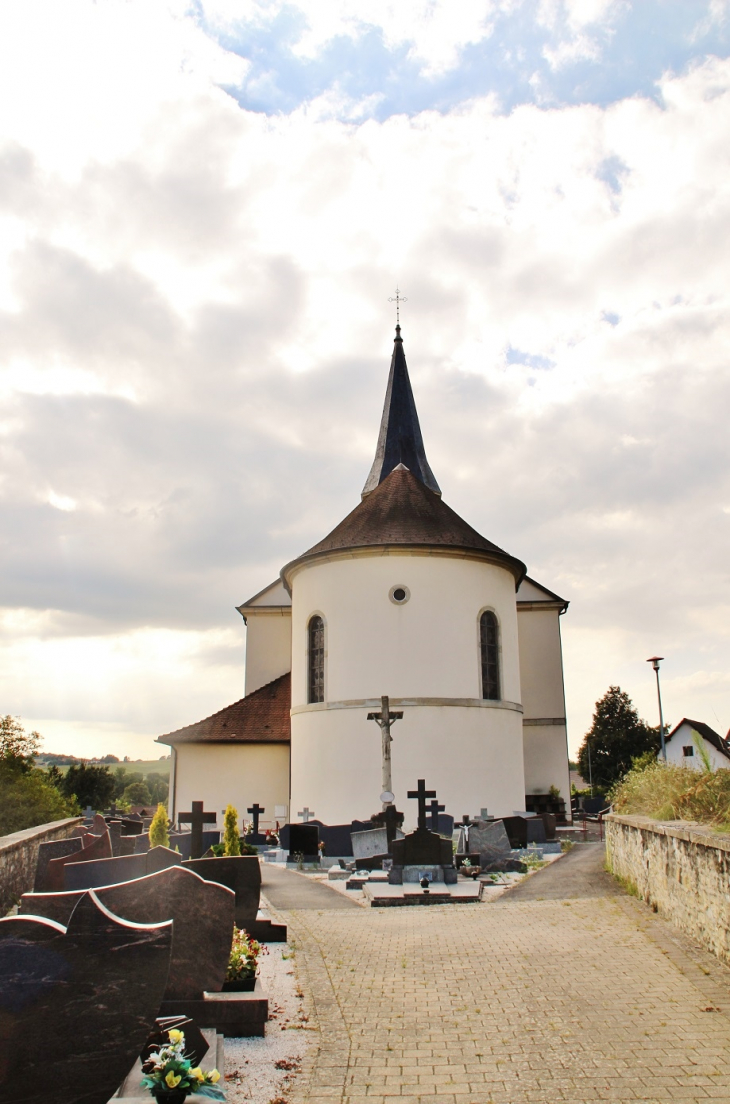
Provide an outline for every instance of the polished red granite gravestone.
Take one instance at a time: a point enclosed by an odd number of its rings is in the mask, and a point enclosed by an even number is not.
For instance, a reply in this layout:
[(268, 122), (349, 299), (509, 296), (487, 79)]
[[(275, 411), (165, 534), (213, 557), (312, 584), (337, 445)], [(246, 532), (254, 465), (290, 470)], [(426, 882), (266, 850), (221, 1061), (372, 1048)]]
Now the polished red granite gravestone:
[(165, 989), (172, 943), (172, 923), (140, 925), (121, 920), (108, 911), (91, 891), (82, 895), (66, 926), (28, 915), (0, 919), (0, 1101), (17, 1104), (106, 1104), (131, 1068), (152, 1027)]

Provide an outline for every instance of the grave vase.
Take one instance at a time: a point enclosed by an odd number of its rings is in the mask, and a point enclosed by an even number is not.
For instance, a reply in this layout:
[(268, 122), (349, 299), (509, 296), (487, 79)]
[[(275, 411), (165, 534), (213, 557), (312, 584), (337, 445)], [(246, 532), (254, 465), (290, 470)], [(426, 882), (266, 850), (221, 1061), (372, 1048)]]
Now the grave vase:
[(152, 1094), (154, 1099), (159, 1104), (183, 1104), (189, 1094), (188, 1090), (179, 1088), (171, 1089), (164, 1088), (156, 1091)]

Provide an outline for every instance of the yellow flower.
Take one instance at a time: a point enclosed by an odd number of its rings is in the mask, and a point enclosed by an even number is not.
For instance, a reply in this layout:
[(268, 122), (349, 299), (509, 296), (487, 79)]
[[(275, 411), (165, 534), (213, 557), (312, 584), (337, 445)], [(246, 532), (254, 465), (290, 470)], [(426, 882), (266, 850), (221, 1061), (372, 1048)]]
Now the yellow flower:
[(200, 1067), (190, 1069), (189, 1074), (192, 1077), (196, 1078), (199, 1082), (203, 1082), (205, 1079), (205, 1075)]
[(175, 1088), (179, 1084), (181, 1080), (181, 1076), (175, 1074), (173, 1070), (170, 1070), (167, 1074), (165, 1078), (165, 1082), (170, 1089)]
[(217, 1069), (213, 1069), (208, 1073), (208, 1077), (209, 1081), (213, 1084), (217, 1083), (220, 1079), (220, 1073)]
[(168, 1032), (170, 1043), (176, 1044), (184, 1040), (184, 1033), (178, 1030), (173, 1029)]

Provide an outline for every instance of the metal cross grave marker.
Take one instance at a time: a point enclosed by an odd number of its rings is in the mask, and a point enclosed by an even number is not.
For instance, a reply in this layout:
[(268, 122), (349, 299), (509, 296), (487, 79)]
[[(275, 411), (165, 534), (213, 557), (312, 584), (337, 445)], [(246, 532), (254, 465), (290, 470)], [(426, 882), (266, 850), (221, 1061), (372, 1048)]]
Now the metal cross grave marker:
[(217, 817), (215, 812), (203, 812), (204, 805), (203, 801), (193, 801), (191, 811), (178, 814), (179, 823), (191, 823), (191, 858), (201, 858), (203, 851), (203, 824), (215, 824)]
[[(394, 712), (389, 709), (389, 696), (385, 695), (381, 697), (381, 712), (372, 712), (367, 714), (367, 719), (375, 721), (381, 729), (382, 739), (382, 793), (392, 792), (391, 747), (392, 742), (391, 729), (392, 724), (403, 718), (403, 711)], [(383, 802), (383, 809), (387, 809), (389, 802)]]
[(417, 790), (407, 792), (408, 798), (418, 800), (419, 811), (418, 812), (418, 830), (427, 829), (426, 818), (426, 803), (429, 798), (436, 798), (436, 791), (426, 790), (425, 785), (425, 780), (419, 778)]

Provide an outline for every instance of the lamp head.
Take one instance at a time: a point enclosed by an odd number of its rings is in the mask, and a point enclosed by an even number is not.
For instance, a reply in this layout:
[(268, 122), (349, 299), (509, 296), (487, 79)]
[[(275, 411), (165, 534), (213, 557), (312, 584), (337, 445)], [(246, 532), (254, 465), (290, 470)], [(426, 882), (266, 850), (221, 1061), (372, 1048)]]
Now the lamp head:
[(659, 671), (659, 663), (665, 658), (663, 657), (655, 656), (650, 658), (646, 661), (651, 663), (654, 671)]

